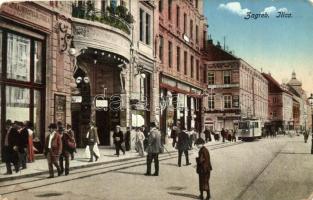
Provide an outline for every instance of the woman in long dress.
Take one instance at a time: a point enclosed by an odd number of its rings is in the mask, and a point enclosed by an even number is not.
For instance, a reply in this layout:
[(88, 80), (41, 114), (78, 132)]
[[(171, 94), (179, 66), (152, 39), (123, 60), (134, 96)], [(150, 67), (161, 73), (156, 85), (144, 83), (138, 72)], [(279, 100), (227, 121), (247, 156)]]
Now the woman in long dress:
[(33, 138), (33, 133), (32, 126), (31, 122), (28, 121), (26, 124), (26, 126), (28, 133), (28, 143), (27, 148), (28, 162), (34, 162), (35, 157), (34, 154)]

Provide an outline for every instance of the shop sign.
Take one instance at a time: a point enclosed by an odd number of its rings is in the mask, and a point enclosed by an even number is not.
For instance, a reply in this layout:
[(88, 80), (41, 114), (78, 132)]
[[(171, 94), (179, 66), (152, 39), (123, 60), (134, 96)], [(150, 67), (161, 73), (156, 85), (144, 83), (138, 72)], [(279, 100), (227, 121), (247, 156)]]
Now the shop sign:
[(1, 7), (0, 12), (7, 15), (16, 17), (21, 19), (22, 20), (28, 21), (32, 23), (43, 27), (48, 29), (49, 31), (52, 28), (51, 15), (48, 15), (48, 13), (41, 12), (38, 8), (32, 7), (28, 4), (22, 3), (4, 3)]
[(82, 96), (72, 96), (71, 101), (73, 103), (81, 103), (82, 101)]
[(96, 99), (95, 104), (96, 108), (107, 108), (108, 106), (108, 100), (98, 99)]
[(54, 108), (55, 122), (62, 122), (64, 125), (66, 122), (66, 96), (64, 95), (59, 95), (55, 94), (54, 103)]

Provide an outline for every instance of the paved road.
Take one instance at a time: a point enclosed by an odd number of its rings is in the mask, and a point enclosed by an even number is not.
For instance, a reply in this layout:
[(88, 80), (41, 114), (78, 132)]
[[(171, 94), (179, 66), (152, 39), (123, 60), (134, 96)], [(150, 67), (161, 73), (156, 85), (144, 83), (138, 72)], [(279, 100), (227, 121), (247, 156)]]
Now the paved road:
[[(313, 157), (308, 153), (310, 146), (302, 142), (302, 138), (298, 137), (291, 138), (287, 137), (280, 137), (276, 139), (264, 139), (248, 143), (217, 145), (210, 147), (213, 167), (211, 182), (212, 199), (217, 200), (299, 200), (309, 197), (313, 190)], [(53, 179), (45, 179), (45, 175), (0, 183), (0, 194), (9, 199), (73, 199), (78, 200), (82, 199), (135, 200), (153, 199), (157, 200), (168, 199), (172, 200), (185, 199), (197, 199), (198, 193), (198, 178), (195, 172), (195, 152), (191, 157), (192, 165), (178, 168), (176, 154), (164, 154), (160, 157), (161, 161), (159, 177), (144, 177), (145, 167), (145, 159), (139, 159), (125, 162), (121, 164), (115, 163), (73, 171), (68, 177), (63, 176)]]

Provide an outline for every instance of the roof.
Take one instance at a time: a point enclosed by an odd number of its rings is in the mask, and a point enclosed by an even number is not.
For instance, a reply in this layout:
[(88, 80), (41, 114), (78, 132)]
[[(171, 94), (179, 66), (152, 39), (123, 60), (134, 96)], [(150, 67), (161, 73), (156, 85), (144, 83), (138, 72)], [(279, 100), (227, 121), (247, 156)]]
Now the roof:
[(274, 93), (285, 92), (285, 90), (281, 88), (280, 84), (271, 76), (271, 74), (264, 73), (260, 73), (268, 80), (269, 86), (269, 92)]
[(237, 57), (224, 50), (220, 47), (216, 46), (213, 44), (208, 44), (207, 48), (203, 51), (204, 59), (208, 61), (217, 61), (234, 60), (240, 60)]
[(301, 80), (300, 82), (296, 77), (296, 73), (293, 71), (291, 80), (287, 83), (288, 85), (295, 86), (302, 86)]

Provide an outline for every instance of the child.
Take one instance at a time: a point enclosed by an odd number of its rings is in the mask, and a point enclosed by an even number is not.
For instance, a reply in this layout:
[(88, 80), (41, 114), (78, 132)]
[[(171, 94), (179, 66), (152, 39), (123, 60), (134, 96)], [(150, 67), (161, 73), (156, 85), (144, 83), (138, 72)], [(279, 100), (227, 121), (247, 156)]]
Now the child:
[(204, 146), (205, 142), (202, 138), (198, 138), (195, 143), (197, 146), (199, 150), (199, 153), (197, 159), (196, 157), (197, 167), (197, 172), (199, 176), (199, 185), (200, 195), (200, 199), (204, 199), (203, 195), (203, 191), (207, 191), (207, 195), (206, 199), (209, 200), (211, 196), (210, 193), (209, 181), (210, 177), (210, 173), (212, 169), (211, 163), (210, 160), (210, 155), (208, 149)]

